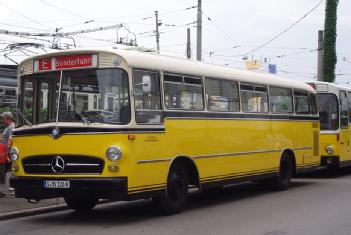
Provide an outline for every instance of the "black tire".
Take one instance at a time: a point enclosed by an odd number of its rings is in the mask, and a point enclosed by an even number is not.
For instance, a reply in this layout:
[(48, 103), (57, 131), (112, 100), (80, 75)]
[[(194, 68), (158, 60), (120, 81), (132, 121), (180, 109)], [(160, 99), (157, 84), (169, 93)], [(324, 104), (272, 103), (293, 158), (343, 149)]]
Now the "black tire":
[(94, 198), (80, 198), (82, 199), (74, 198), (64, 198), (67, 205), (73, 210), (79, 212), (88, 212), (92, 210), (97, 204), (99, 200)]
[(293, 163), (290, 157), (286, 156), (283, 156), (280, 164), (279, 175), (273, 182), (272, 186), (274, 190), (282, 191), (286, 190), (290, 187), (291, 183), (291, 179), (293, 174)]
[(164, 214), (169, 215), (175, 214), (181, 212), (184, 208), (187, 202), (188, 196), (188, 175), (186, 169), (180, 164), (174, 164), (170, 169), (167, 181), (167, 189), (166, 194), (160, 197), (153, 197), (153, 201), (156, 205), (159, 211)]
[(293, 163), (290, 157), (285, 155), (283, 155), (281, 160), (280, 165), (278, 176), (272, 179), (267, 179), (259, 181), (259, 183), (262, 187), (267, 188), (272, 190), (281, 191), (287, 190), (290, 186), (291, 184), (291, 180), (293, 173)]

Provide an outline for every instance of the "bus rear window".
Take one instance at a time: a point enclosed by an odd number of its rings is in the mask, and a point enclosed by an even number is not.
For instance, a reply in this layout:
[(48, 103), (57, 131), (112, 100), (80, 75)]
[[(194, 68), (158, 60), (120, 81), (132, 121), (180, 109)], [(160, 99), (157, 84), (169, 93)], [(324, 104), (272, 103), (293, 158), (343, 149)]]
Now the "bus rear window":
[(339, 117), (338, 102), (337, 97), (333, 94), (317, 94), (317, 108), (319, 112), (320, 120), (320, 126), (321, 130), (337, 130), (339, 127)]

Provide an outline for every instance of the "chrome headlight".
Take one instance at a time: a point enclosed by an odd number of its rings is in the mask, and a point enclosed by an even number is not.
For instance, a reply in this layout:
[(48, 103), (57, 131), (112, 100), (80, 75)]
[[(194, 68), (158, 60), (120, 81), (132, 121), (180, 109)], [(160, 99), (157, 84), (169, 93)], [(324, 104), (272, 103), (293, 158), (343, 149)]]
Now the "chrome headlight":
[(19, 154), (19, 152), (17, 148), (15, 147), (11, 148), (11, 149), (9, 153), (9, 156), (12, 161), (14, 161), (18, 160)]
[(327, 147), (325, 148), (327, 153), (329, 154), (333, 154), (334, 150), (332, 146), (328, 145), (329, 146), (325, 146)]
[(120, 160), (120, 159), (122, 156), (122, 152), (120, 148), (115, 146), (114, 146), (107, 148), (106, 154), (107, 158), (112, 161), (116, 161)]

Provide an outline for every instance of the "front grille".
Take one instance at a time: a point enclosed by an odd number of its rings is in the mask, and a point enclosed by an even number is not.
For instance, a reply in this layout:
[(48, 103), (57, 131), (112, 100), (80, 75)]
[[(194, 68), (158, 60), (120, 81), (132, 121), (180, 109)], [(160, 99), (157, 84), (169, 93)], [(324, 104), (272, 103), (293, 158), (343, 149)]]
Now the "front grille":
[[(67, 155), (46, 155), (44, 156), (33, 156), (24, 158), (22, 162), (25, 173), (32, 174), (101, 174), (103, 170), (104, 164), (104, 160), (94, 157), (87, 156)], [(58, 157), (60, 158), (58, 162), (58, 166), (55, 167), (56, 162)]]

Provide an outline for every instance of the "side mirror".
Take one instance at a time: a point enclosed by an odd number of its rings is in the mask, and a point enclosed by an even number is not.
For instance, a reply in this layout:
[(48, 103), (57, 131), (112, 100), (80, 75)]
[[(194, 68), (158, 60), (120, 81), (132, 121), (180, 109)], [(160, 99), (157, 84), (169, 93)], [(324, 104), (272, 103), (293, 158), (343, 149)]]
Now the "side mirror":
[(150, 93), (151, 91), (151, 77), (149, 75), (145, 75), (142, 77), (142, 81), (143, 93)]

